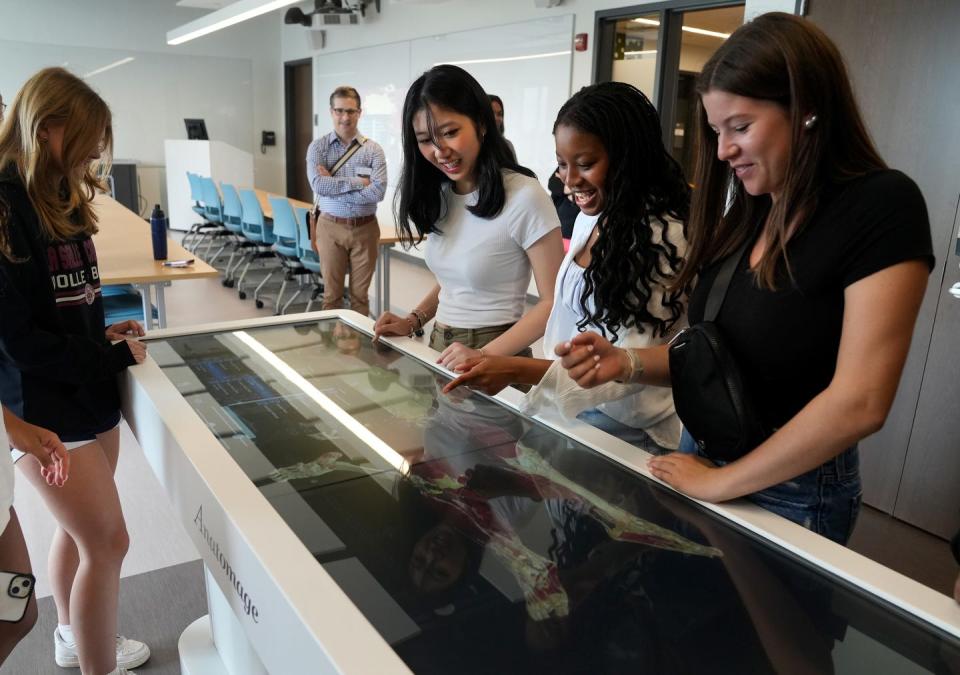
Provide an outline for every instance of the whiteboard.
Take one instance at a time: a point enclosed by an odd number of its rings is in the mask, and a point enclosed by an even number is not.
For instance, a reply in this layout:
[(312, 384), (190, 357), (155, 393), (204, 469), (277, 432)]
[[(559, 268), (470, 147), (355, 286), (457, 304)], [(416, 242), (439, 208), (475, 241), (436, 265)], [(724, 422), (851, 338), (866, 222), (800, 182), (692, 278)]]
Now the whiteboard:
[(42, 68), (61, 65), (82, 78), (98, 92), (110, 107), (113, 115), (114, 157), (135, 160), (144, 164), (164, 165), (164, 139), (186, 139), (183, 118), (204, 118), (211, 138), (253, 153), (252, 63), (250, 59), (192, 56), (131, 50), (104, 49), (0, 40), (0, 90), (6, 103), (12, 102), (15, 94), (29, 77)]
[(361, 94), (363, 113), (359, 125), (360, 132), (384, 146), (388, 169), (388, 191), (377, 213), (381, 224), (392, 224), (391, 202), (402, 169), (401, 118), (403, 102), (409, 85), (426, 70), (439, 63), (455, 63), (471, 73), (489, 93), (499, 95), (505, 103), (505, 136), (514, 143), (520, 163), (532, 169), (544, 187), (556, 164), (552, 128), (557, 111), (570, 95), (572, 59), (573, 14), (480, 29), (450, 33), (371, 47), (314, 56), (314, 108), (319, 122), (314, 131), (315, 139), (333, 130), (329, 113), (329, 95), (338, 85), (354, 86)]

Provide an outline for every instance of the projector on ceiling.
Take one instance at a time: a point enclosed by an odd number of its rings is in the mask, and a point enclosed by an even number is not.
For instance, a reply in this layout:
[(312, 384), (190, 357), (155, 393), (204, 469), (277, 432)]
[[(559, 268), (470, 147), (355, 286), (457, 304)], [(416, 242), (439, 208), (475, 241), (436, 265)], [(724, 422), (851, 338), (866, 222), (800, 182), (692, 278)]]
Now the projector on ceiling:
[(317, 17), (313, 24), (319, 24), (320, 27), (325, 27), (345, 25), (355, 25), (359, 23), (359, 15), (356, 13), (322, 13), (314, 15)]
[(308, 27), (313, 26), (315, 15), (320, 28), (341, 25), (355, 25), (359, 23), (359, 17), (365, 17), (367, 6), (373, 4), (378, 14), (380, 10), (380, 0), (314, 0), (314, 10), (305, 14), (299, 7), (291, 7), (284, 15), (284, 24), (298, 24)]

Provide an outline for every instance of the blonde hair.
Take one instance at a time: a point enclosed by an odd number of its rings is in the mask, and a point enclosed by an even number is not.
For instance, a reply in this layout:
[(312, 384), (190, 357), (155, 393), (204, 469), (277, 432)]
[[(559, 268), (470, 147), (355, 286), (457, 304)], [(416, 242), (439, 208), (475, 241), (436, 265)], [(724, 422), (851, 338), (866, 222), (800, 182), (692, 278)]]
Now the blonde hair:
[[(43, 234), (50, 240), (63, 240), (82, 235), (94, 235), (97, 231), (97, 218), (91, 203), (97, 189), (106, 189), (101, 179), (109, 170), (113, 139), (109, 106), (84, 81), (62, 68), (47, 68), (36, 73), (24, 84), (11, 103), (0, 130), (0, 170), (13, 165), (24, 184)], [(61, 162), (57, 162), (41, 132), (46, 135), (51, 124), (64, 126)], [(9, 205), (0, 205), (0, 252), (10, 258)], [(99, 150), (100, 158), (92, 162), (87, 159)]]

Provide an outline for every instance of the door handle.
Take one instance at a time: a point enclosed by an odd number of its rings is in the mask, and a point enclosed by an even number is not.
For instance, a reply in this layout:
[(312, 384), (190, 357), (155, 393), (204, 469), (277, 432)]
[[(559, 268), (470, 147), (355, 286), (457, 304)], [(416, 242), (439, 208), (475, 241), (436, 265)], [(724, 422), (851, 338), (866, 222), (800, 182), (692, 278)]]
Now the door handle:
[(953, 284), (951, 288), (947, 291), (955, 298), (960, 299), (960, 282), (956, 282), (958, 283)]

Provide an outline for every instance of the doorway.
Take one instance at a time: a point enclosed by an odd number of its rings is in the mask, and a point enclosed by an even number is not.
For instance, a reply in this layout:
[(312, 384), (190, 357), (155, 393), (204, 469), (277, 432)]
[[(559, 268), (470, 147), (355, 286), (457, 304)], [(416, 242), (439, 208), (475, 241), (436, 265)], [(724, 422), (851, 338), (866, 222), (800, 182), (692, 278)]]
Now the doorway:
[(686, 176), (691, 177), (695, 163), (693, 129), (696, 98), (694, 89), (697, 77), (706, 61), (744, 20), (744, 2), (688, 2), (679, 0), (672, 2), (597, 12), (597, 44), (594, 82), (615, 81), (633, 84), (650, 98), (660, 114), (664, 145), (683, 167)]
[(313, 202), (313, 196), (306, 172), (306, 152), (313, 138), (312, 58), (284, 63), (285, 107), (286, 147), (286, 175), (287, 195), (300, 201)]

